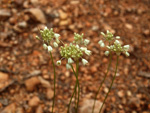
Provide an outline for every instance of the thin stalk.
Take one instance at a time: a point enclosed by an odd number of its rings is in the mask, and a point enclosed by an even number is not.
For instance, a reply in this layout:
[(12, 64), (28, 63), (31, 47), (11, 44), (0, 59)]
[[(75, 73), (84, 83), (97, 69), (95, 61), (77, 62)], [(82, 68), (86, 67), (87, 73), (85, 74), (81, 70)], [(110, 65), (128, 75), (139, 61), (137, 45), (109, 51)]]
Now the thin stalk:
[[(75, 93), (77, 88), (78, 82), (76, 80), (76, 84), (72, 95), (69, 103), (67, 113), (69, 113), (70, 106), (72, 101), (72, 99)], [(71, 66), (71, 67), (76, 78), (77, 79), (76, 73), (72, 65)]]
[(110, 69), (111, 64), (112, 60), (112, 53), (110, 51), (109, 61), (108, 68), (107, 66), (107, 71), (104, 77), (104, 78), (101, 83), (96, 94), (93, 107), (92, 112), (93, 113), (94, 113), (94, 110), (97, 97), (102, 86), (107, 76)]
[(109, 94), (115, 79), (118, 67), (119, 57), (118, 55), (117, 57), (117, 61), (116, 65), (115, 74), (113, 77), (113, 79), (108, 92), (106, 95), (102, 105), (99, 111), (99, 113), (101, 113), (103, 106), (108, 96), (108, 94)]
[(77, 85), (77, 83), (76, 83), (73, 94), (72, 94), (68, 107), (67, 113), (69, 113), (70, 106), (72, 101), (72, 99), (76, 91)]
[(77, 106), (76, 113), (77, 113), (79, 104), (80, 91), (80, 87), (78, 78), (79, 65), (79, 59), (76, 63), (76, 75), (77, 77), (76, 77), (78, 85), (78, 97)]
[(52, 113), (53, 113), (55, 102), (55, 88), (56, 80), (56, 76), (55, 65), (53, 59), (52, 53), (50, 52), (51, 59), (53, 64), (54, 74), (54, 94), (52, 107)]

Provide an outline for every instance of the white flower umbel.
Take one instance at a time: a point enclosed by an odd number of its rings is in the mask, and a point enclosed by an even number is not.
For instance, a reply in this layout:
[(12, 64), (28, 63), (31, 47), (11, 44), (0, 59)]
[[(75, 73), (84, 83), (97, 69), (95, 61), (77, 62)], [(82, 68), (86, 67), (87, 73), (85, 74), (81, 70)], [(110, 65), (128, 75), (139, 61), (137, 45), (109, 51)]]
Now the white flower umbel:
[(68, 58), (68, 64), (71, 64), (75, 62), (70, 58)]
[(71, 65), (67, 63), (66, 66), (67, 69), (71, 69)]
[(61, 65), (61, 60), (58, 60), (56, 63), (58, 66)]
[(107, 56), (108, 56), (110, 52), (109, 51), (105, 51), (104, 55), (105, 54)]
[(130, 46), (128, 45), (126, 45), (122, 47), (125, 49), (123, 50), (128, 51)]
[(85, 65), (89, 63), (88, 62), (87, 60), (82, 58), (82, 62), (84, 66)]
[(84, 41), (84, 45), (87, 46), (89, 44), (90, 40), (86, 39)]
[(85, 50), (85, 55), (86, 53), (89, 57), (91, 55), (91, 51), (89, 50)]
[(46, 50), (48, 47), (46, 44), (43, 44), (43, 48)]
[(53, 49), (51, 46), (48, 46), (48, 52), (51, 52)]
[(56, 49), (58, 46), (58, 45), (55, 41), (53, 44)]

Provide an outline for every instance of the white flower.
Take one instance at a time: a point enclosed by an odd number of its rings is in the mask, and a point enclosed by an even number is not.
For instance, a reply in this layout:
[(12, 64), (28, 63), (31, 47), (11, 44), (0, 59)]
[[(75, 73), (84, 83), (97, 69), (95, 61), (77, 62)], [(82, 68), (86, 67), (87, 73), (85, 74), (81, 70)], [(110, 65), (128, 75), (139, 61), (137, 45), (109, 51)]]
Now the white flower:
[(127, 57), (131, 55), (127, 52), (125, 52), (125, 54)]
[(51, 52), (53, 49), (51, 46), (48, 46), (48, 52)]
[(89, 44), (90, 40), (86, 39), (85, 38), (84, 43), (85, 46)]
[(83, 66), (84, 65), (85, 65), (89, 62), (85, 59), (82, 59)]
[(61, 60), (58, 60), (56, 63), (58, 66), (61, 65)]
[(85, 47), (81, 47), (81, 49), (80, 47), (81, 51), (86, 51), (88, 49)]
[(43, 44), (43, 48), (46, 49), (49, 47), (45, 44)]
[(108, 56), (110, 52), (109, 51), (105, 51), (104, 55), (105, 54), (107, 56)]
[(128, 51), (130, 46), (128, 45), (126, 45), (122, 47), (125, 49), (123, 50)]
[(100, 44), (101, 47), (105, 47), (105, 44), (103, 43)]
[(120, 36), (116, 36), (116, 39), (120, 39)]
[(66, 66), (67, 69), (70, 69), (71, 67), (71, 65), (67, 63)]
[(101, 45), (103, 42), (102, 40), (101, 40), (97, 43)]
[(121, 43), (117, 40), (115, 40), (114, 44), (117, 45)]
[(44, 31), (45, 30), (48, 29), (45, 25)]
[(79, 48), (79, 45), (77, 43), (76, 47)]
[(102, 32), (101, 31), (101, 35), (105, 36), (106, 35)]
[(58, 45), (55, 41), (53, 44), (56, 49), (58, 46)]
[(55, 33), (54, 36), (57, 40), (60, 36), (59, 34)]
[(89, 50), (85, 50), (85, 55), (86, 53), (89, 57), (91, 55), (91, 51)]
[(74, 61), (70, 58), (68, 58), (68, 64), (74, 63)]

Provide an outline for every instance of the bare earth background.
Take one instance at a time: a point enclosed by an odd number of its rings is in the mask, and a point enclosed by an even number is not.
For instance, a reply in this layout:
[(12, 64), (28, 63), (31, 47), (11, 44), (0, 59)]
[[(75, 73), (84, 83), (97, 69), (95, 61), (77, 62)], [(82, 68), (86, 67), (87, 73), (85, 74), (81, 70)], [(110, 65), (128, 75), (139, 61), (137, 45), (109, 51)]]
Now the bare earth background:
[[(80, 65), (79, 77), (81, 88), (80, 113), (90, 113), (92, 103), (99, 85), (103, 78), (107, 68), (108, 62), (108, 58), (104, 56), (104, 49), (101, 49), (97, 43), (102, 37), (99, 33), (108, 30), (116, 34), (114, 36), (121, 36), (121, 39), (124, 45), (129, 43), (130, 47), (130, 57), (120, 56), (119, 67), (116, 79), (105, 105), (104, 113), (150, 113), (150, 0), (0, 0), (0, 113), (50, 113), (53, 95), (53, 72), (50, 57), (46, 51), (42, 48), (42, 43), (35, 39), (35, 35), (39, 35), (39, 29), (43, 29), (46, 25), (49, 28), (53, 27), (55, 32), (59, 33), (61, 35), (61, 39), (66, 43), (72, 42), (74, 32), (79, 33), (84, 33), (84, 37), (91, 40), (88, 50), (92, 50), (92, 56), (86, 58), (90, 63), (86, 66)], [(76, 80), (71, 70), (66, 70), (65, 65), (65, 61), (63, 61), (62, 65), (57, 67), (57, 83), (56, 96), (55, 113), (66, 113), (67, 108)], [(107, 79), (98, 96), (98, 102), (102, 102), (109, 87), (114, 72), (116, 60), (115, 54), (113, 57), (113, 64)], [(52, 51), (56, 61), (60, 59), (59, 51)], [(74, 113), (73, 106), (70, 110)], [(86, 108), (86, 111), (85, 111), (81, 108)], [(95, 108), (98, 109), (99, 105)]]

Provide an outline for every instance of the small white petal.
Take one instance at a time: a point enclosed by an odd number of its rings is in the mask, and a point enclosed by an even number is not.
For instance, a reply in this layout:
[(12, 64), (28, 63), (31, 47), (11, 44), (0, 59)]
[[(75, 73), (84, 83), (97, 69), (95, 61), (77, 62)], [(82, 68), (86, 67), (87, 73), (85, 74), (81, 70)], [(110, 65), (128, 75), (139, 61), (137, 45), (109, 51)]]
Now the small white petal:
[(81, 51), (86, 51), (88, 49), (85, 47), (81, 47), (81, 49), (80, 47)]
[(86, 59), (82, 59), (82, 61), (83, 65), (89, 64), (88, 63), (88, 61)]
[(48, 52), (51, 52), (53, 49), (51, 46), (48, 46)]
[(45, 44), (43, 44), (43, 48), (46, 49), (49, 47)]
[(70, 58), (68, 58), (68, 64), (74, 63), (74, 61)]
[(105, 36), (106, 35), (102, 32), (101, 31), (101, 35)]
[(88, 45), (90, 41), (91, 40), (85, 39), (84, 41), (84, 45)]
[(131, 55), (127, 52), (125, 52), (125, 54), (127, 57)]
[(120, 39), (120, 36), (116, 36), (116, 39)]
[(58, 60), (56, 63), (58, 66), (61, 65), (61, 60)]
[(89, 57), (91, 55), (91, 51), (89, 50), (85, 50), (85, 55), (86, 53)]
[(126, 45), (122, 47), (125, 49), (123, 50), (128, 51), (130, 46), (128, 45)]
[(71, 67), (71, 65), (67, 63), (66, 66), (67, 69), (70, 69)]
[(55, 38), (59, 38), (60, 36), (60, 34), (55, 33), (54, 36)]
[(53, 44), (56, 49), (58, 46), (58, 45), (55, 41)]
[(76, 47), (79, 48), (79, 45), (77, 43)]
[(117, 40), (115, 40), (114, 44), (118, 45), (119, 44), (121, 43)]
[(105, 55), (108, 56), (110, 52), (109, 51), (105, 51)]
[(102, 42), (103, 44), (103, 41), (101, 40), (97, 43), (101, 45)]
[(108, 29), (107, 31), (107, 34), (110, 33)]
[(48, 29), (45, 25), (44, 31), (45, 30)]
[(100, 44), (101, 47), (105, 47), (105, 44), (103, 43)]

